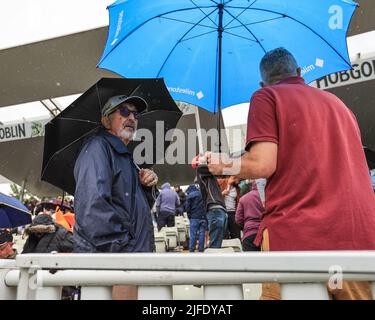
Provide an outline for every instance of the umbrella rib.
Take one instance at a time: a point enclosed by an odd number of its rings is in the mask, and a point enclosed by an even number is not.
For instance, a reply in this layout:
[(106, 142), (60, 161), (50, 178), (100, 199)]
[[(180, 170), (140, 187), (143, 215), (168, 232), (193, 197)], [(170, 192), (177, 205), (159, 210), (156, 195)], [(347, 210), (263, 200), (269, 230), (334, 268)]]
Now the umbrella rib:
[(129, 95), (130, 96), (132, 96), (142, 85), (142, 83), (138, 85)]
[[(269, 22), (275, 20), (282, 19), (280, 18), (285, 18), (285, 16), (282, 16), (274, 18), (258, 21), (256, 22), (247, 23), (249, 24), (243, 24), (246, 26), (253, 25), (261, 23)], [(226, 28), (226, 30), (230, 30), (243, 27), (242, 25), (240, 26), (233, 26), (235, 27)]]
[[(243, 9), (243, 11), (242, 11), (234, 18), (228, 23), (224, 26), (224, 29), (234, 21), (238, 19), (237, 18), (241, 15), (249, 8), (259, 0), (254, 0), (248, 7)], [(229, 3), (228, 1), (227, 3)]]
[(215, 32), (218, 30), (213, 30), (215, 31), (211, 31), (198, 35), (188, 38), (185, 39), (180, 41), (181, 42), (189, 41), (189, 40), (200, 37), (204, 35), (210, 34)]
[(244, 25), (242, 21), (241, 21), (237, 18), (232, 15), (228, 10), (224, 8), (225, 11), (236, 20), (253, 36), (264, 52), (265, 53), (267, 52), (264, 47), (259, 40), (251, 30), (245, 25)]
[[(172, 54), (175, 49), (178, 45), (180, 43), (181, 43), (185, 36), (191, 32), (200, 22), (204, 20), (207, 16), (206, 16), (199, 20), (198, 23), (191, 27), (176, 43), (169, 53), (158, 72), (156, 77), (158, 78), (159, 77), (161, 72), (169, 58)], [(216, 7), (214, 10), (209, 13), (209, 15), (210, 15), (216, 11), (217, 9)]]
[(100, 109), (98, 110), (100, 114), (101, 112), (103, 107), (102, 106), (100, 95), (98, 85), (98, 83), (96, 83), (95, 86), (96, 91), (98, 100), (99, 100), (99, 107)]
[[(307, 25), (301, 21), (290, 16), (286, 14), (284, 14), (271, 10), (256, 8), (250, 8), (247, 10), (253, 10), (267, 12), (278, 14), (282, 15), (300, 24), (308, 29), (321, 39), (344, 60), (347, 65), (351, 67), (351, 64), (324, 38), (312, 28)], [(232, 8), (241, 9), (241, 7), (229, 7)]]
[(189, 1), (198, 8), (211, 22), (217, 27), (217, 24), (207, 15), (206, 14), (201, 8), (202, 7), (200, 7), (192, 0)]
[(78, 141), (84, 138), (92, 133), (99, 128), (99, 126), (89, 131), (80, 137), (76, 139), (72, 142), (67, 145), (61, 149), (57, 151), (51, 156), (46, 165), (42, 173), (42, 179), (44, 175), (44, 174), (47, 169), (49, 165), (49, 164), (55, 156), (62, 152), (69, 147)]
[[(177, 19), (166, 17), (160, 17), (167, 20), (171, 20), (174, 21), (188, 24), (193, 25), (195, 25), (195, 23), (187, 21), (185, 21)], [(211, 26), (199, 24), (199, 26), (208, 28), (212, 29), (217, 30), (217, 28)]]
[[(197, 10), (197, 7), (191, 7), (193, 8), (188, 8), (178, 9), (163, 13), (156, 16), (150, 18), (134, 28), (128, 33), (119, 41), (116, 44), (104, 57), (102, 57), (98, 64), (98, 65), (112, 52), (128, 37), (131, 35), (143, 26), (149, 22), (157, 18), (164, 18), (163, 16), (167, 15), (168, 14), (179, 12), (194, 10)], [(216, 10), (216, 6), (215, 6), (208, 6), (204, 8), (212, 8), (214, 7)]]
[(238, 35), (227, 31), (223, 31), (223, 33), (225, 33), (231, 35), (247, 40), (257, 43), (257, 41), (253, 39), (247, 38), (243, 36)]
[(81, 119), (69, 118), (60, 117), (57, 119), (62, 120), (74, 121), (88, 123), (98, 125), (100, 125), (100, 123), (95, 122), (88, 120)]

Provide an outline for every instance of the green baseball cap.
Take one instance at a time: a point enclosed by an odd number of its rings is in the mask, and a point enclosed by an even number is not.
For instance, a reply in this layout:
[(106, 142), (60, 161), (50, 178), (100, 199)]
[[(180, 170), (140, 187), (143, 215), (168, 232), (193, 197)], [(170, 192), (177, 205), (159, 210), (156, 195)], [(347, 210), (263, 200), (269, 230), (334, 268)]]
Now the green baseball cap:
[(118, 106), (122, 103), (127, 102), (132, 104), (136, 107), (138, 112), (142, 112), (147, 109), (148, 105), (146, 101), (142, 98), (138, 96), (117, 95), (110, 98), (109, 98), (102, 109), (102, 116), (107, 116), (116, 110)]

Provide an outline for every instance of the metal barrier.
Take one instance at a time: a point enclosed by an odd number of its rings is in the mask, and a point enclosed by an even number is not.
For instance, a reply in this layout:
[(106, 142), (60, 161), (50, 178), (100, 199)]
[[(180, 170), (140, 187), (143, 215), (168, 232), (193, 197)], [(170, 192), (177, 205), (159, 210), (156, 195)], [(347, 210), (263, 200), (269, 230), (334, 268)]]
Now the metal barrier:
[(0, 299), (61, 299), (61, 286), (81, 286), (81, 299), (112, 299), (112, 285), (138, 285), (138, 299), (173, 300), (172, 285), (196, 285), (203, 286), (204, 299), (224, 300), (243, 299), (243, 284), (270, 282), (277, 282), (281, 284), (282, 299), (328, 299), (326, 287), (327, 282), (334, 286), (340, 286), (343, 280), (369, 281), (373, 283), (373, 292), (375, 292), (375, 251), (312, 251), (308, 252), (264, 252), (244, 253), (180, 254), (176, 253), (154, 254), (33, 254), (18, 255), (16, 261), (0, 260)]

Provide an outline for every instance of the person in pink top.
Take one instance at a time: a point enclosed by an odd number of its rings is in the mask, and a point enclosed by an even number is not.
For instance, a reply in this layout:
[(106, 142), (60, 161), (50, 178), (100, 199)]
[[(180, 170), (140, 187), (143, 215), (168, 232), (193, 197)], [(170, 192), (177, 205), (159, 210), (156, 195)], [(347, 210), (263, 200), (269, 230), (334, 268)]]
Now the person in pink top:
[[(358, 125), (354, 115), (339, 98), (328, 92), (316, 89), (306, 84), (301, 76), (301, 70), (292, 54), (284, 48), (279, 48), (266, 53), (260, 64), (260, 71), (262, 78), (261, 89), (254, 93), (251, 99), (248, 117), (246, 152), (240, 159), (223, 159), (224, 155), (206, 153), (209, 170), (213, 174), (218, 175), (232, 168), (237, 168), (237, 176), (241, 178), (267, 178), (265, 193), (265, 211), (255, 243), (261, 245), (263, 250), (279, 251), (292, 250), (375, 250), (375, 201)], [(343, 290), (334, 290), (335, 298), (360, 299), (368, 299), (372, 298), (368, 283), (353, 282), (350, 286), (344, 285)]]
[(260, 251), (260, 247), (253, 243), (256, 237), (260, 224), (262, 216), (264, 209), (256, 184), (255, 179), (252, 182), (252, 190), (241, 197), (238, 204), (235, 215), (235, 220), (236, 224), (240, 226), (243, 231), (242, 241), (242, 245), (243, 251)]

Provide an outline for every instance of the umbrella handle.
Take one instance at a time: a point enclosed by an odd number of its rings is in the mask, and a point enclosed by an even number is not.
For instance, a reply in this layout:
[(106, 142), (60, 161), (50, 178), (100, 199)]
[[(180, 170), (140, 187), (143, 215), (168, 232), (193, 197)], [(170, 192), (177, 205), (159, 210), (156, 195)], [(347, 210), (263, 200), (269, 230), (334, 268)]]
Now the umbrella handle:
[[(156, 186), (154, 186), (156, 185), (152, 186), (152, 190), (151, 193), (154, 200), (156, 201), (157, 197), (156, 194)], [(141, 169), (134, 161), (133, 159), (133, 162), (135, 166), (138, 171), (138, 173)]]
[(138, 171), (138, 172), (142, 170), (141, 169), (133, 159), (133, 163)]

